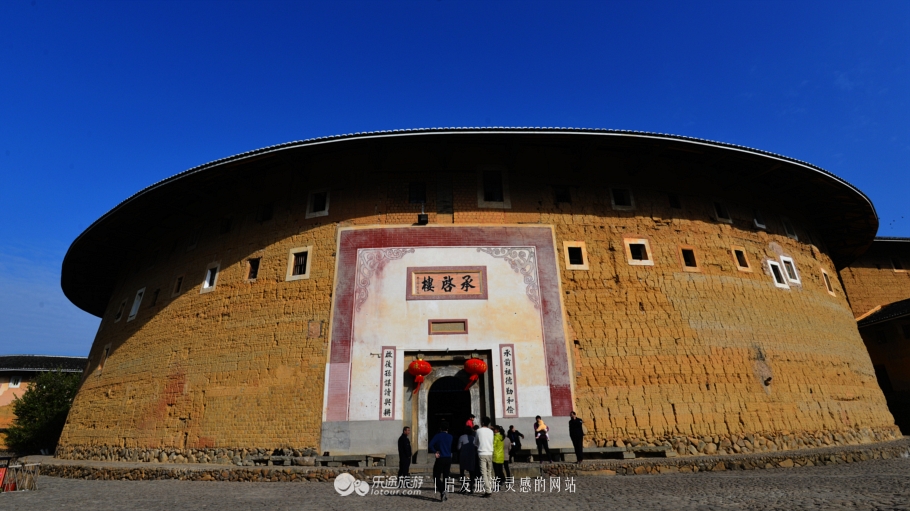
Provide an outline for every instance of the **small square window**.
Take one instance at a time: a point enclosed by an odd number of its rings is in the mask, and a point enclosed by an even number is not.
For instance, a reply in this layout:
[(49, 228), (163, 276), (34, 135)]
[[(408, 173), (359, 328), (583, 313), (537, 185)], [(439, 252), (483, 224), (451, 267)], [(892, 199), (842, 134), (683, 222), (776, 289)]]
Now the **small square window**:
[(197, 228), (191, 233), (186, 249), (188, 251), (195, 249), (198, 245), (199, 240), (201, 235), (201, 228)]
[(177, 295), (181, 292), (184, 278), (183, 274), (175, 278), (174, 286), (172, 292), (172, 296), (176, 296)]
[(290, 249), (289, 253), (288, 266), (286, 276), (286, 281), (290, 281), (310, 278), (310, 272), (312, 260), (312, 245), (305, 247), (299, 247)]
[(781, 262), (785, 271), (785, 275), (788, 281), (792, 283), (801, 284), (797, 269), (794, 261), (791, 257), (781, 256)]
[(627, 262), (631, 265), (642, 265), (653, 266), (654, 264), (652, 257), (648, 240), (643, 238), (625, 238), (624, 242), (626, 250)]
[(220, 262), (213, 262), (206, 268), (205, 278), (199, 293), (205, 293), (213, 291), (216, 287), (220, 266)]
[(130, 310), (130, 315), (125, 319), (128, 321), (134, 320), (139, 312), (139, 306), (142, 302), (142, 297), (145, 296), (145, 288), (143, 288), (136, 292), (136, 298), (133, 299), (133, 306)]
[(485, 208), (511, 209), (511, 204), (508, 184), (507, 173), (504, 169), (495, 167), (491, 168), (482, 168), (478, 170), (478, 207)]
[(780, 264), (774, 261), (768, 261), (769, 269), (772, 275), (774, 282), (775, 286), (780, 288), (789, 289), (789, 285), (787, 283), (780, 267)]
[(614, 210), (629, 210), (634, 209), (634, 199), (631, 190), (627, 188), (611, 188), (611, 204)]
[(9, 382), (9, 387), (12, 388), (19, 388), (22, 380), (20, 376), (11, 376)]
[(273, 203), (266, 203), (259, 206), (257, 210), (256, 217), (256, 222), (262, 223), (271, 220), (273, 217), (273, 213), (274, 207)]
[(329, 191), (325, 188), (320, 190), (314, 190), (309, 193), (305, 218), (307, 219), (316, 217), (327, 216), (329, 211), (330, 201)]
[(152, 300), (149, 306), (150, 307), (154, 307), (157, 303), (158, 298), (160, 293), (160, 289), (156, 289), (153, 293), (153, 294)]
[(828, 274), (823, 268), (822, 271), (821, 269), (823, 279), (827, 292), (833, 296), (835, 295), (835, 293)]
[(902, 272), (906, 271), (900, 259), (896, 257), (892, 257), (891, 260), (892, 268), (897, 272)]
[(679, 255), (684, 271), (696, 272), (701, 271), (697, 261), (695, 248), (691, 246), (679, 246)]
[(753, 223), (756, 228), (761, 229), (766, 229), (766, 223), (764, 218), (761, 212), (758, 208), (753, 208)]
[(738, 271), (751, 272), (752, 270), (747, 257), (744, 247), (736, 246), (732, 246), (731, 250), (733, 257), (734, 263), (736, 264)]
[(902, 327), (902, 332), (905, 340), (906, 339), (910, 339), (910, 324), (903, 324)]
[(483, 172), (483, 186), (484, 202), (502, 202), (504, 199), (504, 192), (502, 184), (502, 175), (501, 171), (487, 170)]
[(682, 209), (682, 207), (680, 199), (678, 195), (674, 194), (669, 194), (668, 197), (669, 206), (672, 208), (677, 209)]
[(114, 320), (116, 322), (120, 321), (121, 318), (126, 305), (126, 300), (124, 299), (119, 306)]
[(554, 199), (557, 204), (564, 203), (571, 204), (571, 197), (570, 188), (567, 186), (554, 186)]
[(716, 220), (721, 222), (728, 223), (732, 223), (732, 219), (726, 207), (723, 203), (719, 202), (714, 202), (714, 208), (715, 216)]
[(260, 266), (261, 258), (252, 258), (247, 261), (248, 273), (247, 280), (252, 281), (256, 280), (258, 277), (258, 273)]
[(232, 218), (226, 217), (228, 218), (222, 218), (220, 225), (219, 232), (221, 234), (225, 234), (231, 231), (232, 227)]
[(885, 344), (889, 341), (887, 333), (885, 330), (878, 330), (875, 335), (876, 335), (876, 339), (879, 345), (880, 344)]
[(411, 204), (422, 204), (426, 203), (426, 184), (422, 182), (410, 182), (409, 185), (409, 189), (408, 202)]
[(786, 235), (791, 238), (798, 241), (798, 237), (795, 229), (793, 225), (786, 219), (782, 217), (782, 224), (784, 228)]
[(582, 241), (563, 241), (565, 262), (567, 270), (588, 270), (589, 266), (586, 254), (586, 244)]

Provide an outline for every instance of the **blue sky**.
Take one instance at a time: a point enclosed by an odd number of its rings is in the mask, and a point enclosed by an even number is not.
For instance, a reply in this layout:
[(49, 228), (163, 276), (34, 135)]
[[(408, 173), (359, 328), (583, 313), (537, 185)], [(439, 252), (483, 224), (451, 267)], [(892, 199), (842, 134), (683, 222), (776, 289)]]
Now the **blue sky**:
[(6, 0), (0, 3), (0, 312), (0, 353), (86, 355), (99, 321), (71, 305), (59, 289), (60, 266), (68, 245), (92, 222), (122, 200), (151, 183), (207, 161), (272, 144), (318, 136), (382, 129), (448, 126), (555, 126), (616, 128), (679, 134), (745, 145), (808, 161), (849, 180), (872, 198), (881, 218), (880, 236), (910, 236), (910, 171), (910, 2), (536, 2), (482, 1), (186, 2)]

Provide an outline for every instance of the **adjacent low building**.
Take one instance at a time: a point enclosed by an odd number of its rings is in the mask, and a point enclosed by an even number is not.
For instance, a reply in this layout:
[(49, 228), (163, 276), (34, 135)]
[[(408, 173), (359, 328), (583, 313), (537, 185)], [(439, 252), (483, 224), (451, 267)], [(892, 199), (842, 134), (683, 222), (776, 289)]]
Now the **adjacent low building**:
[(138, 192), (92, 224), (71, 246), (63, 263), (62, 288), (73, 304), (102, 319), (83, 381), (62, 436), (57, 456), (146, 459), (160, 448), (200, 461), (223, 460), (224, 454), (286, 449), (344, 454), (394, 453), (402, 426), (411, 426), (416, 449), (423, 449), (440, 420), (459, 425), (471, 413), (529, 433), (534, 416), (541, 415), (551, 428), (551, 446), (569, 446), (566, 421), (573, 409), (587, 422), (589, 445), (665, 444), (682, 454), (760, 451), (891, 439), (898, 434), (838, 275), (871, 245), (879, 223), (870, 199), (849, 183), (809, 163), (745, 147), (670, 135), (602, 130), (514, 129), (433, 129), (345, 135), (284, 144), (226, 158), (183, 172)]

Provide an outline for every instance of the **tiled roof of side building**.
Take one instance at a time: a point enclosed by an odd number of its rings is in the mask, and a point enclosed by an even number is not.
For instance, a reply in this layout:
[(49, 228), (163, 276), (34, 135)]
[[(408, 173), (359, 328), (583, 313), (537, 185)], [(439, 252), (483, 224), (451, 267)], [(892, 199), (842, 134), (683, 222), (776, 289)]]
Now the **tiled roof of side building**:
[(860, 328), (910, 315), (910, 298), (885, 305), (875, 312), (858, 321), (857, 325)]
[(87, 357), (50, 356), (40, 355), (0, 355), (0, 371), (46, 371), (58, 369), (64, 372), (82, 372), (87, 364)]
[(905, 242), (910, 243), (910, 237), (880, 237), (878, 236), (874, 238), (874, 242)]

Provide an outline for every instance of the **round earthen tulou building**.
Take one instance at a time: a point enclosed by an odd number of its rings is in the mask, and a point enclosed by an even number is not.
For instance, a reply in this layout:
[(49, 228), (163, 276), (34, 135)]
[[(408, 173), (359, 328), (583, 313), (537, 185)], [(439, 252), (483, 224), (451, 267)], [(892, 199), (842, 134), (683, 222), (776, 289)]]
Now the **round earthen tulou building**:
[[(239, 463), (278, 450), (290, 456), (394, 454), (402, 426), (412, 426), (414, 448), (423, 450), (443, 419), (459, 427), (471, 413), (523, 431), (530, 447), (532, 419), (539, 414), (550, 427), (552, 447), (569, 447), (567, 417), (573, 409), (586, 421), (588, 447), (662, 445), (681, 455), (750, 452), (887, 440), (898, 435), (837, 273), (864, 252), (875, 236), (879, 221), (868, 197), (844, 180), (805, 162), (745, 147), (670, 135), (590, 129), (500, 129), (395, 130), (322, 138), (264, 148), (193, 168), (142, 190), (99, 219), (74, 241), (63, 263), (62, 288), (73, 304), (103, 319), (57, 452), (58, 457)], [(409, 367), (418, 358), (432, 367), (419, 388)], [(473, 384), (465, 364), (473, 358), (486, 365)]]

